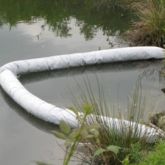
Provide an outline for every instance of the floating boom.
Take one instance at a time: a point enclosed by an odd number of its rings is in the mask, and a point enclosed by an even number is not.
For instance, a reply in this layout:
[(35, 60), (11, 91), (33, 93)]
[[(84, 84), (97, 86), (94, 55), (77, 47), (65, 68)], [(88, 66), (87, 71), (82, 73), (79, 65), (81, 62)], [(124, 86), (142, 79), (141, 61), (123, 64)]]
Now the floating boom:
[[(79, 53), (63, 55), (41, 58), (31, 59), (11, 62), (5, 65), (0, 68), (0, 84), (3, 89), (12, 99), (29, 113), (47, 122), (53, 123), (59, 125), (60, 121), (64, 121), (72, 127), (78, 127), (79, 124), (76, 117), (76, 114), (70, 110), (66, 108), (60, 108), (45, 101), (39, 98), (28, 91), (20, 82), (17, 77), (23, 74), (36, 72), (57, 70), (62, 69), (91, 65), (120, 62), (141, 60), (158, 59), (165, 59), (165, 53), (164, 49), (156, 47), (129, 47), (127, 48), (121, 48), (104, 50), (88, 52), (84, 53)], [(154, 142), (158, 137), (162, 136), (162, 132), (144, 125), (138, 124), (139, 134), (140, 132), (140, 137), (146, 136), (149, 142)], [(100, 116), (100, 118), (105, 120), (111, 128), (114, 124), (117, 125), (116, 129), (119, 133), (121, 130), (121, 121), (127, 128), (131, 125), (134, 130), (135, 123), (129, 121), (110, 118)]]

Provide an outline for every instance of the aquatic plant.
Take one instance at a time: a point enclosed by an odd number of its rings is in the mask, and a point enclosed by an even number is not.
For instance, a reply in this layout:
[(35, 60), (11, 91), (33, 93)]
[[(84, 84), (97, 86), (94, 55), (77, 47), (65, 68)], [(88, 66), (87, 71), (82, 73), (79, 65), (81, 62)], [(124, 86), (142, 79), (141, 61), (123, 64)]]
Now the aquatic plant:
[[(149, 146), (145, 138), (146, 137), (139, 137), (139, 133), (138, 124), (141, 121), (142, 113), (144, 110), (144, 104), (142, 94), (140, 89), (140, 85), (137, 86), (135, 92), (131, 98), (131, 102), (128, 107), (128, 112), (125, 118), (131, 121), (136, 121), (137, 125), (133, 128), (130, 121), (130, 125), (127, 130), (125, 126), (122, 122), (119, 124), (121, 129), (121, 133), (117, 132), (116, 129), (118, 125), (114, 123), (113, 127), (109, 127), (103, 118), (97, 117), (94, 116), (100, 116), (100, 115), (108, 117), (114, 115), (115, 111), (119, 112), (119, 109), (110, 110), (105, 100), (104, 94), (99, 86), (99, 96), (97, 99), (93, 94), (91, 84), (86, 82), (86, 86), (87, 94), (83, 99), (82, 104), (84, 101), (84, 105), (76, 103), (72, 109), (76, 114), (78, 120), (80, 124), (79, 128), (71, 129), (63, 120), (60, 124), (60, 132), (54, 132), (56, 136), (57, 136), (66, 140), (67, 147), (67, 151), (64, 160), (64, 165), (68, 165), (68, 164), (75, 152), (78, 157), (80, 152), (77, 152), (79, 145), (83, 145), (83, 152), (79, 157), (83, 163), (91, 164), (95, 165), (104, 164), (118, 165), (130, 163), (138, 163), (141, 159), (141, 154), (146, 151)], [(125, 117), (118, 112), (118, 118), (122, 119)]]
[(36, 165), (51, 165), (44, 162), (40, 161), (36, 161)]
[(134, 7), (134, 9), (137, 15), (138, 19), (138, 20), (134, 22), (131, 30), (128, 34), (128, 36), (135, 44), (140, 45), (153, 45), (163, 47), (165, 47), (165, 1), (163, 0), (146, 0), (135, 4)]

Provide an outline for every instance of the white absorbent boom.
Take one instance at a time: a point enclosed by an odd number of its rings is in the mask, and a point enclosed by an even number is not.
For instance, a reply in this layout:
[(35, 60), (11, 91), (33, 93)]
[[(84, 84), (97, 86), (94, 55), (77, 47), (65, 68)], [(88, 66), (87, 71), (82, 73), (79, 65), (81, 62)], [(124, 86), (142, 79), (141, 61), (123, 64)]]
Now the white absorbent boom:
[[(63, 55), (41, 58), (24, 60), (11, 62), (5, 65), (0, 68), (0, 84), (4, 91), (18, 104), (28, 112), (37, 117), (45, 121), (50, 122), (55, 124), (59, 124), (62, 120), (69, 124), (72, 127), (78, 127), (79, 124), (76, 118), (75, 113), (68, 109), (60, 108), (45, 101), (39, 98), (28, 91), (21, 83), (18, 79), (17, 80), (18, 75), (29, 73), (45, 71), (49, 71), (68, 68), (76, 67), (99, 64), (129, 61), (142, 60), (157, 59), (161, 59), (165, 58), (165, 53), (164, 49), (156, 47), (130, 47), (128, 48), (121, 48), (104, 50), (88, 52), (84, 53), (79, 53)], [(153, 142), (159, 137), (161, 133), (155, 129), (139, 124), (138, 126), (140, 137), (146, 136), (149, 142)], [(110, 127), (113, 127), (114, 123), (119, 126), (116, 128), (119, 133), (121, 130), (121, 123), (122, 121), (126, 128), (130, 126), (130, 124), (133, 128), (138, 124), (129, 121), (110, 118), (100, 116), (100, 118), (104, 119)]]

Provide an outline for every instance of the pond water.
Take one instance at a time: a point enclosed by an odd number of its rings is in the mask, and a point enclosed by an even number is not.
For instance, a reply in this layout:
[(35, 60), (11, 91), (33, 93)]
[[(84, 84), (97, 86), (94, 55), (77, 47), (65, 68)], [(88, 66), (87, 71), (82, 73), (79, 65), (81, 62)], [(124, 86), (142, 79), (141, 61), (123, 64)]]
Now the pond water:
[[(130, 46), (122, 37), (122, 33), (126, 31), (129, 27), (133, 18), (128, 12), (119, 10), (115, 12), (109, 9), (106, 2), (97, 4), (95, 1), (79, 0), (46, 0), (0, 0), (0, 66), (6, 63), (15, 60), (32, 58), (80, 52), (118, 47)], [(142, 84), (141, 88), (145, 98), (146, 110), (147, 114), (156, 111), (160, 111), (164, 110), (164, 102), (165, 96), (161, 90), (165, 84), (165, 78), (159, 73), (164, 67), (163, 61), (149, 61), (147, 62), (136, 62), (104, 65), (73, 69), (71, 70), (57, 71), (49, 73), (30, 74), (21, 77), (21, 81), (29, 91), (51, 103), (55, 104), (61, 107), (68, 107), (72, 106), (74, 99), (82, 97), (82, 91), (79, 87), (79, 85), (83, 86), (84, 80), (88, 80), (92, 85), (93, 93), (97, 95), (97, 78), (103, 89), (109, 105), (116, 105), (120, 107), (121, 111), (126, 112), (128, 97), (132, 94), (138, 80), (140, 79)], [(35, 165), (37, 161), (42, 161), (57, 165), (61, 165), (64, 153), (62, 148), (63, 142), (52, 135), (51, 131), (57, 127), (43, 122), (35, 118), (28, 114), (16, 104), (1, 90), (0, 91), (0, 159), (0, 164), (7, 165)]]

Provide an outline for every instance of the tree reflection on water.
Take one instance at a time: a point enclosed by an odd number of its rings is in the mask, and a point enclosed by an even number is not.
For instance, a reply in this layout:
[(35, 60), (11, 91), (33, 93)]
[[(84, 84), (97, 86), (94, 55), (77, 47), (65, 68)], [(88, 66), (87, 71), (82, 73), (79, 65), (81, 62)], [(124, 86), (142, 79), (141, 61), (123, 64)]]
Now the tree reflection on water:
[[(102, 30), (104, 35), (108, 36), (113, 35), (117, 33), (121, 33), (127, 30), (129, 27), (133, 18), (133, 17), (128, 10), (124, 10), (120, 8), (111, 7), (110, 1), (104, 0), (100, 1), (90, 0), (53, 0), (55, 1), (50, 0), (44, 1), (46, 0), (0, 0), (0, 26), (7, 23), (11, 27), (15, 26), (21, 21), (28, 23), (35, 20), (39, 18), (43, 18), (46, 25), (48, 25), (50, 29), (56, 32), (57, 36), (62, 37), (69, 37), (70, 35), (71, 28), (69, 25), (72, 19), (72, 18), (76, 19), (76, 26), (78, 26), (80, 30), (80, 33), (84, 35), (86, 40), (89, 40), (93, 38), (98, 30)], [(42, 26), (44, 27), (44, 23)]]

